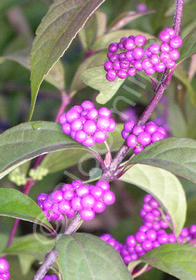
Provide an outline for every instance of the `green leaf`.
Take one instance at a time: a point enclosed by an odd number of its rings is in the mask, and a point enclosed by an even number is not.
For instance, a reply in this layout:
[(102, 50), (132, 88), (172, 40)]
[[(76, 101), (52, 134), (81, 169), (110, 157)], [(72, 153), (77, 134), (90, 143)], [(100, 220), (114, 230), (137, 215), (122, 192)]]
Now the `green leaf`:
[[(94, 158), (94, 157), (90, 152), (90, 150), (88, 150), (84, 147), (73, 147), (66, 150), (59, 151), (51, 153), (45, 156), (40, 166), (47, 169), (49, 174), (50, 173), (56, 172), (77, 164), (78, 170), (80, 171), (82, 166), (84, 162), (90, 159)], [(115, 151), (119, 149), (123, 142), (121, 135), (122, 128), (122, 124), (118, 124), (116, 130), (108, 135), (108, 144), (111, 150), (111, 151)], [(96, 150), (101, 154), (103, 154), (107, 152), (106, 148), (104, 143), (102, 144), (97, 144), (93, 149), (95, 152)]]
[(176, 235), (179, 235), (184, 225), (185, 220), (186, 216), (186, 199), (184, 191), (182, 186), (179, 180), (174, 175), (169, 172), (162, 169), (150, 166), (138, 164), (130, 168), (120, 179), (120, 180), (136, 185), (145, 191), (149, 193), (159, 201), (159, 202), (164, 208), (169, 215), (170, 216), (172, 228)]
[(5, 216), (14, 218), (18, 218), (24, 220), (34, 223), (42, 225), (48, 229), (50, 231), (54, 231), (51, 225), (48, 221), (43, 212), (37, 204), (28, 196), (14, 189), (12, 189), (0, 188), (0, 216)]
[(99, 91), (99, 95), (97, 96), (96, 101), (101, 104), (104, 104), (111, 99), (120, 87), (123, 84), (124, 80), (119, 78), (116, 78), (115, 82), (109, 82), (106, 78), (106, 71), (105, 71), (103, 66), (97, 66), (99, 67), (90, 68), (83, 72), (82, 77), (84, 83), (93, 88)]
[(81, 77), (85, 70), (89, 68), (91, 68), (97, 66), (104, 65), (104, 63), (106, 59), (107, 54), (106, 51), (103, 51), (96, 53), (86, 59), (82, 62), (78, 68), (76, 73), (74, 76), (71, 86), (71, 92), (76, 91), (86, 86), (83, 82)]
[(196, 53), (196, 28), (194, 28), (183, 40), (183, 44), (180, 48), (179, 50), (180, 54), (180, 58), (179, 61), (182, 61), (189, 57), (195, 53)]
[(187, 124), (182, 112), (182, 111), (178, 104), (173, 101), (170, 101), (169, 104), (169, 113), (168, 122), (170, 129), (171, 134), (175, 137), (186, 137), (187, 135)]
[(196, 182), (196, 141), (192, 139), (186, 138), (179, 138), (171, 137), (157, 142), (152, 144), (144, 149), (142, 152), (137, 155), (132, 159), (131, 163), (141, 163), (145, 164), (159, 167), (167, 170), (181, 177), (185, 178), (194, 182)]
[(31, 68), (31, 98), (30, 119), (32, 116), (38, 91), (41, 84), (45, 76), (53, 66), (59, 59), (63, 54), (77, 34), (84, 25), (88, 19), (95, 11), (105, 0), (57, 0), (50, 6), (49, 10), (46, 15), (43, 19), (36, 32), (36, 37), (33, 43), (32, 51), (32, 55), (30, 64)]
[(194, 90), (187, 76), (181, 67), (177, 67), (174, 72), (174, 76), (182, 82), (187, 89), (188, 94), (190, 98), (190, 99), (194, 105), (195, 107), (196, 105), (196, 95)]
[(154, 13), (154, 11), (149, 11), (142, 13), (137, 12), (133, 11), (127, 11), (129, 12), (124, 12), (120, 14), (119, 15), (108, 27), (108, 28), (110, 32), (120, 29), (127, 24), (132, 21), (142, 16), (149, 14)]
[(36, 258), (34, 256), (28, 255), (28, 257), (25, 255), (19, 254), (18, 256), (20, 264), (21, 271), (23, 276), (27, 275), (33, 263), (35, 262)]
[(21, 237), (15, 237), (12, 244), (3, 251), (3, 253), (11, 255), (20, 255), (28, 257), (31, 256), (40, 260), (44, 260), (45, 256), (45, 254), (51, 251), (55, 244), (55, 239), (48, 238), (42, 234), (38, 233), (34, 232), (36, 233), (26, 235)]
[(151, 265), (152, 266), (157, 268), (180, 279), (187, 280), (195, 280), (196, 278), (196, 249), (194, 246), (186, 244), (181, 244), (177, 243), (175, 244), (164, 244), (159, 247), (152, 250), (148, 252), (144, 255), (141, 258), (141, 260)]
[(78, 144), (68, 136), (63, 133), (60, 125), (55, 123), (49, 122), (43, 122), (34, 122), (24, 123), (16, 126), (5, 131), (4, 133), (0, 134), (0, 152), (1, 156), (0, 161), (0, 178), (5, 176), (18, 166), (22, 164), (31, 159), (43, 154), (53, 151), (61, 150), (68, 147)]
[[(64, 90), (65, 88), (64, 69), (63, 65), (60, 60), (52, 67), (53, 68), (49, 71), (48, 75), (44, 77), (44, 79), (60, 90)], [(0, 63), (2, 63), (8, 60), (14, 61), (18, 63), (24, 67), (30, 70), (30, 64), (29, 66), (30, 60), (30, 56), (29, 49), (24, 49), (26, 50), (20, 50), (12, 54), (7, 55), (3, 57), (0, 57)]]
[(111, 246), (97, 237), (90, 234), (82, 233), (78, 233), (71, 235), (65, 235), (60, 238), (57, 242), (57, 248), (62, 276), (63, 280), (105, 280), (111, 279), (114, 280), (131, 280), (132, 278), (126, 267), (123, 262), (121, 257), (115, 249)]
[(153, 39), (155, 38), (151, 35), (147, 33), (137, 30), (127, 29), (129, 30), (119, 30), (112, 32), (109, 33), (104, 35), (96, 40), (92, 47), (93, 50), (98, 50), (102, 49), (107, 48), (110, 43), (113, 42), (118, 42), (121, 38), (122, 37), (129, 37), (127, 36), (133, 35), (135, 36), (141, 34), (145, 36), (146, 36), (147, 39)]

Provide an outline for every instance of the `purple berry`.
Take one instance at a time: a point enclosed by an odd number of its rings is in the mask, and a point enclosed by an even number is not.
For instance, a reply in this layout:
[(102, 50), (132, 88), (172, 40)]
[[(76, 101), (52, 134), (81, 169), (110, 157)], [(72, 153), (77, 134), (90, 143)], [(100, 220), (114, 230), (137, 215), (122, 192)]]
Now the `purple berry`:
[(112, 63), (111, 61), (107, 61), (106, 63), (105, 61), (104, 68), (106, 71), (107, 71), (111, 69), (112, 69), (113, 64)]
[(126, 79), (128, 74), (127, 73), (125, 70), (120, 69), (117, 73), (117, 76), (122, 79)]
[(160, 59), (163, 63), (167, 63), (170, 59), (170, 54), (166, 52), (162, 52), (160, 55)]
[(63, 214), (68, 214), (70, 212), (71, 208), (71, 203), (69, 201), (63, 200), (65, 201), (60, 202), (59, 207), (59, 211)]
[(170, 59), (175, 61), (179, 59), (180, 55), (179, 51), (176, 49), (172, 49), (169, 53)]
[(97, 128), (104, 131), (108, 131), (107, 130), (110, 126), (110, 120), (108, 118), (104, 117), (99, 117), (97, 121)]
[(76, 192), (79, 197), (83, 197), (89, 194), (89, 187), (82, 184), (82, 185), (77, 188), (76, 191)]
[(81, 199), (80, 197), (74, 197), (71, 202), (71, 206), (73, 210), (77, 211), (81, 211), (82, 210), (82, 206)]
[(130, 148), (135, 148), (137, 145), (137, 138), (134, 134), (130, 134), (127, 138), (127, 146)]
[(87, 138), (87, 134), (85, 132), (81, 130), (82, 131), (77, 131), (75, 135), (75, 141), (80, 142), (78, 143), (83, 143)]
[(98, 110), (98, 114), (101, 116), (110, 118), (111, 114), (111, 112), (107, 107), (103, 107)]
[(168, 42), (170, 39), (170, 35), (168, 31), (166, 30), (162, 30), (164, 31), (161, 31), (159, 35), (159, 39), (164, 42)]
[(72, 109), (70, 109), (66, 114), (66, 116), (67, 122), (72, 123), (74, 120), (79, 119), (80, 115), (76, 110)]
[(84, 146), (89, 147), (93, 146), (95, 143), (95, 142), (94, 138), (90, 136), (91, 137), (86, 138), (82, 143)]
[(111, 69), (111, 70), (108, 71), (106, 75), (106, 79), (109, 81), (114, 81), (115, 80), (117, 76), (116, 71)]
[(145, 36), (143, 35), (138, 35), (134, 38), (136, 39), (134, 40), (136, 45), (141, 46), (143, 46), (146, 42), (147, 40)]
[(96, 132), (97, 128), (96, 122), (92, 120), (87, 120), (83, 126), (83, 130), (86, 134), (91, 135), (92, 135)]
[(95, 133), (93, 137), (94, 137), (94, 141), (97, 143), (99, 143), (99, 144), (104, 142), (105, 140), (106, 142), (107, 136), (107, 132), (103, 131), (100, 130), (100, 131), (95, 132)]
[(93, 220), (95, 216), (95, 212), (91, 209), (84, 209), (80, 211), (80, 215), (83, 220), (88, 221)]
[(143, 126), (137, 125), (133, 128), (133, 129), (132, 133), (136, 135), (137, 135), (144, 131), (144, 130)]
[(122, 130), (121, 134), (123, 139), (127, 139), (127, 138), (129, 135), (129, 133), (124, 130)]
[(135, 43), (133, 39), (127, 39), (126, 43), (125, 44), (125, 48), (128, 50), (133, 50), (135, 47)]
[(169, 45), (170, 43), (171, 48), (179, 48), (182, 44), (183, 42), (181, 37), (180, 36), (176, 36), (171, 39)]
[(133, 152), (136, 154), (140, 153), (144, 148), (142, 146), (138, 146), (134, 148)]
[(109, 132), (113, 132), (116, 128), (116, 123), (113, 119), (109, 119), (110, 123), (110, 124), (107, 130)]
[(69, 135), (71, 132), (71, 127), (69, 123), (66, 123), (62, 125), (62, 130), (65, 134)]
[(168, 54), (171, 48), (169, 44), (164, 42), (164, 43), (161, 44), (161, 51), (163, 52), (167, 52)]
[(108, 191), (105, 192), (103, 196), (103, 200), (106, 205), (110, 205), (114, 203), (115, 201), (115, 196), (113, 192), (108, 190)]
[(98, 187), (102, 188), (103, 191), (108, 191), (110, 188), (109, 183), (105, 181), (101, 180), (97, 182), (96, 185)]
[(147, 132), (141, 132), (137, 137), (137, 139), (138, 143), (144, 146), (146, 146), (150, 144), (151, 142), (151, 135)]
[(153, 44), (149, 46), (149, 50), (152, 54), (156, 54), (159, 53), (160, 49), (160, 45), (157, 43), (153, 43)]
[(93, 208), (95, 203), (95, 199), (92, 195), (88, 194), (89, 195), (84, 196), (81, 201), (81, 203), (82, 207), (88, 209)]
[(66, 113), (64, 113), (60, 115), (59, 120), (58, 120), (61, 125), (65, 123), (66, 123)]
[(166, 67), (165, 64), (161, 63), (160, 63), (156, 65), (155, 64), (155, 69), (157, 72), (161, 72), (165, 71)]
[(111, 43), (108, 48), (109, 52), (113, 52), (111, 53), (117, 52), (118, 48), (118, 43)]
[(9, 272), (5, 272), (5, 273), (0, 274), (0, 279), (3, 280), (8, 280), (10, 277), (10, 273)]
[(153, 122), (150, 122), (146, 124), (145, 128), (145, 132), (147, 132), (151, 134), (153, 134), (157, 129), (156, 123), (155, 125)]
[(123, 69), (128, 69), (130, 65), (130, 62), (126, 60), (122, 60), (120, 63), (120, 68)]
[(131, 235), (126, 238), (126, 242), (127, 246), (132, 247), (134, 247), (136, 244), (135, 236), (133, 235)]
[(126, 54), (126, 58), (128, 61), (132, 61), (134, 59), (133, 56), (133, 52), (132, 51), (128, 51), (124, 54)]
[(104, 211), (106, 207), (104, 202), (102, 201), (95, 201), (95, 205), (94, 205), (93, 209), (96, 213), (100, 213), (104, 212)]
[(142, 248), (146, 251), (148, 251), (152, 249), (153, 247), (153, 245), (151, 241), (149, 240), (145, 240), (142, 244)]
[(166, 68), (171, 69), (175, 67), (176, 65), (175, 61), (171, 60), (167, 62), (166, 67)]
[(156, 54), (152, 54), (150, 58), (150, 62), (154, 65), (158, 64), (160, 59), (158, 55)]
[(135, 238), (138, 243), (140, 243), (146, 240), (146, 234), (143, 232), (138, 231), (135, 235)]
[(71, 125), (71, 130), (74, 131), (78, 131), (82, 129), (83, 125), (82, 121), (79, 119), (75, 120), (74, 120)]
[(156, 72), (154, 68), (152, 67), (144, 69), (144, 72), (148, 75), (152, 75)]
[(142, 62), (140, 60), (136, 60), (134, 63), (134, 66), (136, 70), (141, 71), (143, 70)]
[(129, 121), (125, 123), (124, 126), (124, 130), (129, 133), (131, 132), (135, 124), (135, 122), (133, 121)]
[(137, 48), (134, 48), (133, 53), (133, 57), (137, 60), (142, 59), (144, 55), (144, 51), (143, 48), (139, 47), (135, 47)]
[(151, 137), (152, 137), (152, 141), (153, 143), (161, 140), (164, 139), (164, 135), (163, 134), (159, 132), (154, 132), (156, 133), (153, 133)]
[(0, 273), (3, 273), (1, 274), (6, 273), (7, 273), (9, 269), (9, 265), (8, 261), (3, 258), (0, 258)]
[(130, 67), (127, 72), (128, 75), (131, 76), (135, 76), (137, 72), (137, 71), (134, 67)]
[(121, 69), (120, 62), (119, 60), (115, 60), (113, 63), (112, 68), (113, 66), (113, 69), (117, 71)]

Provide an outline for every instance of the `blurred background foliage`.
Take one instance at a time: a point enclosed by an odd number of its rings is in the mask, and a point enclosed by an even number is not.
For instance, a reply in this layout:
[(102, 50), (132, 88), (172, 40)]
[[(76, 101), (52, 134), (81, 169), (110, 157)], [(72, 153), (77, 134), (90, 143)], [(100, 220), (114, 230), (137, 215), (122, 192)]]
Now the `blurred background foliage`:
[[(27, 121), (30, 104), (30, 72), (19, 63), (5, 58), (18, 51), (30, 49), (34, 38), (36, 29), (53, 1), (49, 0), (0, 0), (0, 24), (1, 28), (0, 45), (0, 133), (8, 128), (23, 122)], [(166, 94), (152, 116), (157, 123), (166, 127), (169, 135), (179, 137), (188, 137), (196, 139), (196, 107), (193, 101), (196, 97), (196, 81), (195, 77), (196, 63), (196, 57), (192, 56), (184, 61), (180, 67), (184, 75), (176, 74), (173, 78)], [(100, 235), (105, 232), (109, 232), (120, 241), (124, 242), (126, 236), (135, 232), (141, 223), (139, 214), (144, 192), (134, 186), (127, 188), (126, 184), (118, 181), (112, 184), (117, 196), (117, 202), (106, 210), (103, 214), (97, 216), (92, 222), (85, 223), (80, 230)], [(107, 15), (107, 26), (109, 26), (118, 15), (124, 12), (131, 11), (138, 12), (139, 4), (145, 4), (148, 11), (154, 11), (134, 19), (126, 24), (122, 29), (135, 29), (156, 36), (163, 28), (172, 26), (175, 1), (148, 0), (144, 1), (129, 0), (119, 1), (107, 0), (99, 9)], [(118, 102), (118, 111), (125, 113), (114, 116), (118, 122), (132, 118), (137, 119), (151, 99), (153, 92), (151, 85), (147, 79), (138, 76), (144, 87), (138, 87), (126, 81), (126, 85), (136, 90), (140, 97), (136, 98), (127, 91), (125, 87), (120, 89), (118, 93), (122, 98)], [(85, 50), (82, 40), (84, 33), (75, 39), (61, 60), (65, 71), (64, 78), (66, 82), (66, 90), (68, 90), (78, 68), (91, 49), (94, 42), (94, 34), (95, 20), (93, 16), (84, 28), (89, 44)], [(54, 121), (56, 115), (61, 104), (61, 93), (53, 86), (47, 82), (43, 82), (39, 92), (34, 114), (33, 120), (41, 120)], [(50, 173), (41, 180), (37, 182), (30, 192), (30, 196), (35, 200), (39, 192), (50, 192), (58, 183), (72, 181), (71, 174), (84, 180), (88, 179), (87, 175), (82, 175), (77, 165), (70, 164), (68, 169)], [(187, 226), (196, 223), (196, 192), (195, 183), (190, 182), (183, 179), (182, 183), (186, 192), (188, 203)], [(194, 0), (185, 0), (185, 6), (181, 33), (183, 37), (196, 28), (196, 21), (195, 16), (196, 4)], [(76, 92), (71, 104), (80, 104), (82, 100), (89, 99), (95, 101), (97, 92), (91, 88), (84, 87)], [(158, 279), (175, 279), (154, 269), (137, 279), (145, 280)], [(13, 220), (0, 218), (0, 230), (4, 237), (9, 234)], [(22, 235), (32, 232), (32, 224), (21, 221), (17, 234)], [(15, 271), (15, 279), (21, 279), (22, 271), (17, 267), (21, 258), (10, 257), (14, 259), (10, 268)], [(21, 189), (6, 177), (1, 182), (1, 186)], [(86, 174), (91, 170), (94, 163), (87, 159), (82, 167)], [(35, 265), (30, 270), (22, 279), (31, 279)], [(105, 105), (110, 108), (114, 107), (115, 96)], [(124, 102), (125, 98), (137, 104), (131, 107), (129, 102)], [(6, 238), (1, 238), (0, 245), (6, 244)], [(189, 90), (195, 95), (190, 99)]]

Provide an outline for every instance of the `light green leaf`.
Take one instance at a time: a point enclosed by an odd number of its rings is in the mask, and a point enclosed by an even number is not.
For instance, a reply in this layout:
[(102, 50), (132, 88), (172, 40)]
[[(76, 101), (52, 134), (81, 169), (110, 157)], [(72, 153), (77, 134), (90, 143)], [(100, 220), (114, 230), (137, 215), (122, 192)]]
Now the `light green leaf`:
[(152, 266), (157, 268), (180, 279), (185, 280), (195, 280), (196, 278), (196, 248), (192, 245), (175, 243), (177, 244), (164, 244), (159, 247), (152, 250), (148, 252), (144, 255), (141, 258), (141, 260), (151, 265)]
[(15, 237), (12, 244), (3, 251), (3, 253), (13, 255), (20, 255), (28, 257), (31, 256), (40, 260), (46, 259), (45, 258), (45, 254), (51, 251), (55, 244), (55, 239), (49, 238), (48, 238), (42, 234), (35, 232), (36, 233), (26, 235), (21, 237)]
[(93, 50), (97, 50), (107, 48), (110, 43), (112, 42), (116, 42), (120, 41), (121, 37), (127, 37), (131, 35), (135, 35), (134, 36), (141, 34), (145, 36), (149, 41), (149, 39), (153, 39), (155, 38), (151, 35), (147, 33), (137, 30), (128, 29), (126, 30), (119, 30), (112, 32), (109, 33), (104, 35), (96, 40), (92, 47)]
[(32, 116), (38, 91), (41, 84), (45, 76), (53, 66), (59, 59), (63, 54), (77, 34), (84, 25), (88, 19), (95, 11), (105, 0), (57, 0), (50, 6), (49, 10), (46, 15), (43, 19), (36, 32), (36, 37), (34, 41), (32, 49), (30, 66), (31, 66), (31, 98), (30, 119)]
[(115, 81), (116, 82), (111, 82), (106, 79), (106, 71), (105, 71), (103, 66), (97, 66), (99, 67), (90, 68), (83, 72), (82, 77), (84, 83), (93, 88), (99, 91), (99, 95), (97, 96), (96, 101), (101, 104), (104, 104), (111, 99), (120, 87), (123, 84), (124, 80), (117, 77)]
[(174, 231), (176, 235), (179, 235), (183, 227), (185, 221), (186, 215), (186, 199), (184, 191), (180, 182), (174, 175), (169, 172), (159, 168), (154, 167), (141, 164), (136, 164), (127, 171), (120, 179), (120, 180), (136, 185), (145, 191), (151, 194), (154, 198), (158, 200), (159, 202), (164, 208), (169, 215), (171, 220), (171, 224)]
[(183, 40), (183, 44), (180, 48), (179, 50), (180, 54), (180, 58), (179, 61), (182, 61), (189, 57), (195, 53), (196, 53), (196, 28), (194, 28)]
[(63, 280), (105, 280), (111, 279), (114, 280), (131, 280), (132, 278), (126, 267), (123, 262), (121, 257), (115, 249), (111, 246), (97, 237), (90, 234), (82, 233), (78, 233), (71, 235), (66, 235), (62, 236), (57, 242), (57, 248), (60, 266)]
[(181, 177), (185, 178), (194, 182), (196, 182), (196, 141), (192, 139), (186, 138), (179, 138), (171, 137), (157, 142), (152, 144), (144, 149), (141, 153), (137, 154), (132, 160), (131, 163), (141, 163), (145, 164), (159, 167), (167, 170)]
[(48, 229), (50, 231), (54, 231), (51, 225), (48, 221), (43, 212), (37, 204), (28, 196), (14, 189), (12, 189), (0, 188), (0, 216), (5, 216), (14, 218), (18, 218), (24, 220), (34, 223), (42, 225)]

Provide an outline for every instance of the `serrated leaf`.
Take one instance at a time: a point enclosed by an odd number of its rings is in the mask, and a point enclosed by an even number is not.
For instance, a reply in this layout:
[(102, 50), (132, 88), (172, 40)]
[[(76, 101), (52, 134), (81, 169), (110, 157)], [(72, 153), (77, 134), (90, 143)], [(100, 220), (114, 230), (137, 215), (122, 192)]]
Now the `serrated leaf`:
[[(94, 157), (90, 152), (90, 151), (83, 147), (77, 147), (71, 148), (71, 147), (67, 150), (63, 150), (58, 152), (51, 153), (45, 156), (40, 166), (44, 168), (48, 169), (48, 173), (51, 173), (56, 172), (77, 164), (78, 169), (79, 173), (84, 162), (90, 159), (94, 158)], [(119, 149), (123, 142), (123, 140), (121, 136), (121, 133), (123, 125), (122, 124), (118, 124), (116, 130), (108, 135), (108, 139), (107, 139), (109, 147), (110, 147), (111, 151), (115, 151)], [(95, 145), (94, 150), (95, 152), (96, 150), (101, 154), (103, 154), (107, 152), (106, 148), (104, 143), (100, 144)]]
[(141, 13), (134, 11), (127, 11), (122, 13), (113, 21), (111, 23), (108, 27), (109, 31), (112, 32), (116, 30), (120, 29), (127, 24), (132, 21), (142, 16), (149, 14), (154, 13), (154, 11), (147, 11), (143, 13)]
[(181, 177), (185, 178), (194, 182), (196, 182), (196, 141), (192, 139), (186, 138), (179, 138), (171, 137), (157, 142), (152, 144), (144, 149), (141, 153), (137, 154), (132, 160), (131, 163), (141, 163), (145, 164), (159, 167), (167, 170)]
[(0, 151), (1, 155), (0, 162), (0, 179), (6, 175), (18, 166), (22, 164), (31, 159), (43, 154), (53, 151), (61, 150), (65, 148), (70, 147), (70, 145), (77, 145), (76, 142), (62, 132), (60, 125), (55, 123), (49, 122), (43, 122), (34, 122), (24, 123), (16, 126), (5, 131), (4, 133), (0, 134)]
[(0, 216), (5, 216), (14, 218), (18, 218), (24, 220), (34, 223), (42, 225), (48, 229), (50, 231), (54, 231), (51, 225), (48, 221), (43, 212), (37, 204), (28, 196), (14, 189), (12, 189), (0, 188)]
[(124, 80), (117, 77), (115, 81), (116, 82), (109, 82), (106, 78), (106, 71), (105, 71), (103, 66), (97, 66), (99, 67), (90, 68), (83, 72), (82, 77), (83, 82), (89, 86), (99, 91), (99, 95), (97, 96), (96, 101), (101, 104), (105, 104), (106, 102), (110, 100), (120, 87), (123, 84)]
[(90, 234), (82, 233), (78, 233), (71, 235), (66, 235), (62, 236), (57, 242), (57, 248), (60, 266), (63, 280), (105, 280), (111, 279), (114, 280), (130, 280), (132, 279), (131, 275), (128, 271), (121, 258), (117, 251), (111, 246), (97, 237)]
[(49, 10), (46, 15), (43, 19), (36, 32), (36, 37), (33, 44), (31, 62), (30, 61), (31, 69), (31, 98), (30, 119), (32, 116), (36, 99), (39, 88), (44, 78), (52, 67), (59, 59), (63, 54), (77, 34), (89, 18), (95, 11), (105, 0), (57, 0), (50, 6)]
[(180, 52), (180, 56), (179, 61), (182, 61), (189, 57), (195, 53), (196, 53), (196, 28), (194, 28), (183, 40), (183, 44), (180, 48), (179, 51)]
[(134, 36), (141, 34), (145, 36), (146, 36), (147, 39), (154, 39), (154, 36), (151, 35), (147, 33), (137, 30), (128, 29), (126, 30), (119, 30), (108, 33), (104, 35), (96, 40), (92, 47), (93, 50), (98, 50), (102, 49), (107, 48), (110, 43), (113, 42), (118, 42), (121, 38), (122, 37), (127, 37), (131, 35), (135, 35)]
[[(60, 90), (64, 90), (65, 88), (64, 69), (63, 65), (60, 60), (52, 67), (47, 76), (44, 77), (44, 79)], [(30, 53), (29, 49), (23, 49), (25, 50), (20, 50), (12, 54), (7, 55), (3, 57), (0, 57), (0, 63), (2, 63), (8, 60), (14, 61), (18, 63), (24, 67), (30, 70), (30, 64), (29, 66), (30, 60)]]
[(45, 236), (42, 234), (35, 232), (36, 233), (26, 235), (21, 237), (15, 237), (11, 245), (4, 250), (3, 253), (13, 255), (19, 255), (26, 256), (27, 259), (30, 255), (37, 259), (42, 260), (45, 258), (45, 254), (52, 250), (55, 244), (55, 239), (50, 239)]
[(177, 244), (164, 244), (159, 247), (152, 250), (148, 252), (144, 255), (141, 258), (141, 260), (157, 268), (182, 280), (195, 280), (196, 278), (196, 248), (192, 245), (175, 243)]
[(184, 191), (182, 186), (180, 182), (176, 176), (165, 170), (151, 166), (140, 164), (136, 164), (127, 171), (120, 179), (120, 180), (136, 185), (152, 195), (156, 199), (157, 199), (167, 212), (170, 216), (171, 222), (172, 227), (176, 235), (179, 235), (183, 227), (185, 221), (186, 215), (186, 199)]

